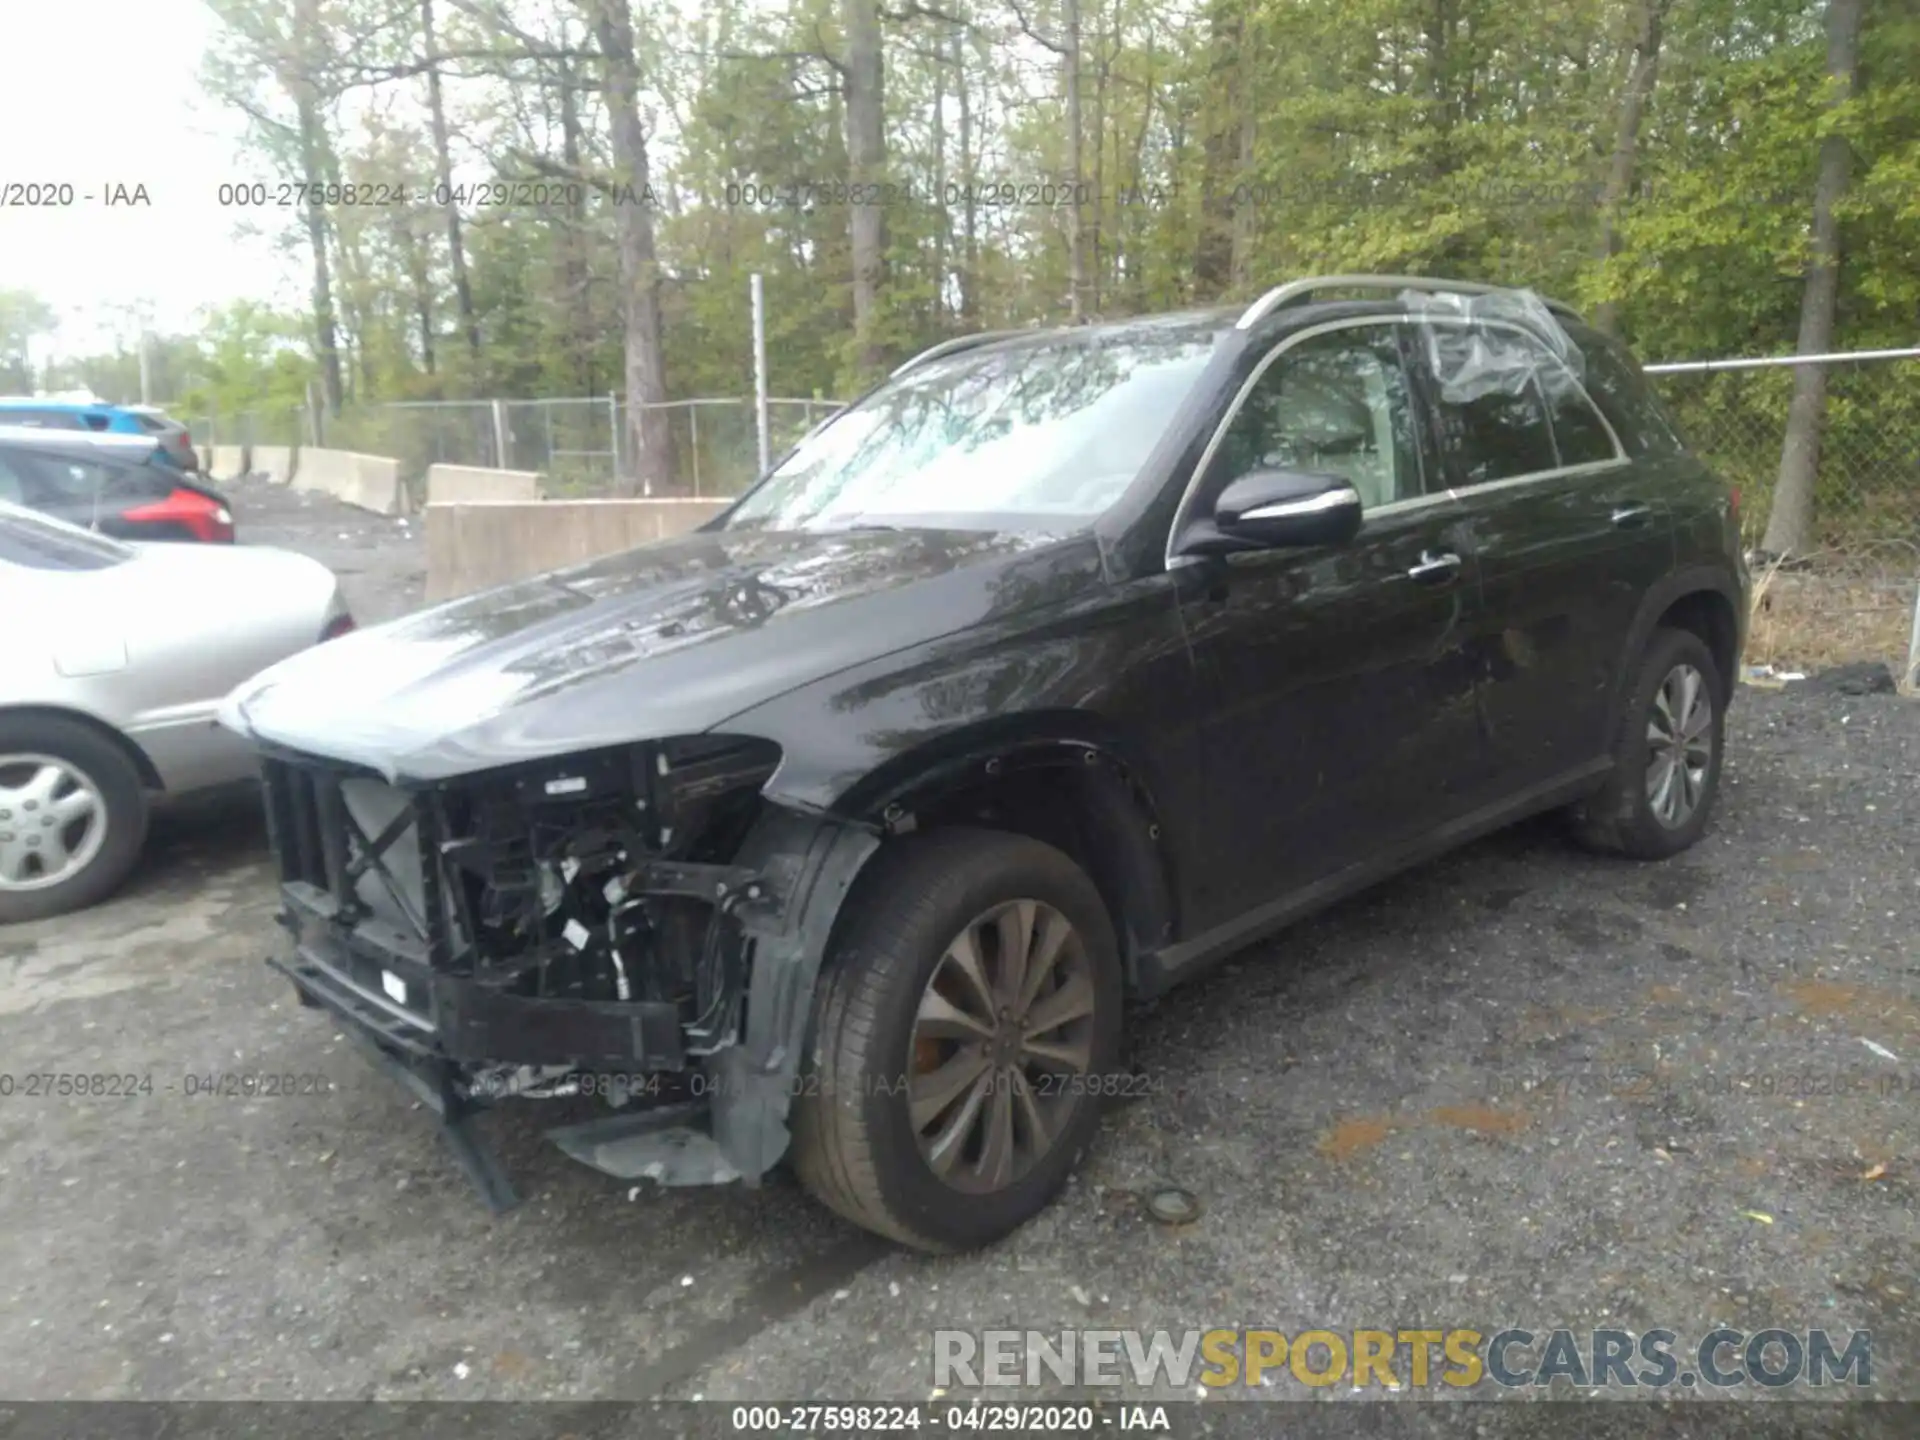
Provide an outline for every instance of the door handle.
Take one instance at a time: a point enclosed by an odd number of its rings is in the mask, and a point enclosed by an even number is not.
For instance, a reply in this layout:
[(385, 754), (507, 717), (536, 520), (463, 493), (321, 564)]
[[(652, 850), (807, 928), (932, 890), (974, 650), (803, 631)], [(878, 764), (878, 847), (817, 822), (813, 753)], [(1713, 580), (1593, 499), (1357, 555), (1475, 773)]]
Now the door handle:
[(1459, 555), (1452, 552), (1441, 552), (1423, 551), (1420, 562), (1407, 570), (1406, 576), (1418, 583), (1433, 584), (1446, 583), (1453, 578), (1463, 563)]
[(1610, 518), (1613, 525), (1620, 528), (1634, 528), (1644, 525), (1651, 514), (1651, 507), (1641, 502), (1627, 502), (1616, 507), (1612, 512)]

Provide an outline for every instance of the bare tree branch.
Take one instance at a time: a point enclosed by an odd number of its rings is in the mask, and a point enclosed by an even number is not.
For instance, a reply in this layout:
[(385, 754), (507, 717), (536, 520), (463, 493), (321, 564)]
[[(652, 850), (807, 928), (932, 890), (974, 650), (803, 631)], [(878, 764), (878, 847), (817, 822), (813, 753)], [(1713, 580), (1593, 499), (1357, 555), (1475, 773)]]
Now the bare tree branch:
[(1065, 56), (1069, 51), (1069, 46), (1042, 34), (1034, 28), (1025, 12), (1021, 8), (1017, 0), (1007, 0), (1007, 4), (1014, 14), (1018, 29), (1029, 38), (1055, 54)]

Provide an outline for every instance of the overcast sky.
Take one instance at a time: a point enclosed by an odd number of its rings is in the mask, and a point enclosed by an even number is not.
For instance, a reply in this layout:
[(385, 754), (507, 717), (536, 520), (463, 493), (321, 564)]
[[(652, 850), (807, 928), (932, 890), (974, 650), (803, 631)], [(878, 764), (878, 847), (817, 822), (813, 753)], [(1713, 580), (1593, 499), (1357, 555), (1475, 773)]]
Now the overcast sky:
[[(201, 91), (202, 61), (218, 23), (200, 0), (4, 0), (7, 74), (0, 86), (0, 190), (31, 182), (73, 185), (72, 207), (35, 209), (0, 204), (0, 287), (35, 291), (57, 311), (62, 327), (51, 348), (61, 354), (98, 352), (135, 330), (121, 308), (147, 303), (158, 330), (187, 330), (200, 307), (244, 297), (279, 304), (300, 304), (297, 263), (280, 255), (269, 238), (239, 236), (245, 213), (218, 204), (218, 187), (223, 181), (267, 178), (257, 163), (249, 169), (240, 154), (241, 120)], [(103, 196), (115, 184), (144, 185), (151, 203), (143, 208), (108, 207)]]

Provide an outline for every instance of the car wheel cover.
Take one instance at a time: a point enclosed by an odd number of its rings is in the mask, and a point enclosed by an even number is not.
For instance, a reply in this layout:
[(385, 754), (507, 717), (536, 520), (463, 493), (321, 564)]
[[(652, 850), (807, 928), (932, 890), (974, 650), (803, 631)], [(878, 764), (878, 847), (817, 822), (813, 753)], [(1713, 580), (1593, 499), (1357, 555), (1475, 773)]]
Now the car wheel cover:
[(1647, 727), (1648, 762), (1645, 780), (1648, 805), (1657, 822), (1669, 829), (1679, 829), (1694, 815), (1704, 795), (1713, 756), (1713, 701), (1704, 676), (1694, 665), (1682, 663), (1672, 667), (1655, 692)]
[(1097, 998), (1092, 961), (1082, 937), (1065, 915), (1045, 902), (1019, 898), (993, 907), (973, 919), (949, 942), (921, 994), (908, 1047), (907, 1105), (920, 1153), (934, 1176), (951, 1188), (970, 1193), (993, 1193), (1019, 1182), (1055, 1148), (1087, 1096)]
[(77, 877), (98, 857), (108, 829), (108, 807), (98, 785), (72, 761), (44, 754), (0, 752), (0, 892), (20, 892), (46, 889)]

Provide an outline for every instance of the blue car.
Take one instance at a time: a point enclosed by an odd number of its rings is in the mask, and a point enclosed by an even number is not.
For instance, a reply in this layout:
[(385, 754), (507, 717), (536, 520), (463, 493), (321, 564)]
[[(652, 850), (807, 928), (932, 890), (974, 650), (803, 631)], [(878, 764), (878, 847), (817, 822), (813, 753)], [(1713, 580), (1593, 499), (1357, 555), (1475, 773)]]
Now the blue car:
[(22, 426), (57, 430), (139, 435), (157, 443), (160, 458), (182, 471), (196, 471), (201, 468), (187, 428), (156, 407), (30, 397), (0, 397), (0, 426)]

